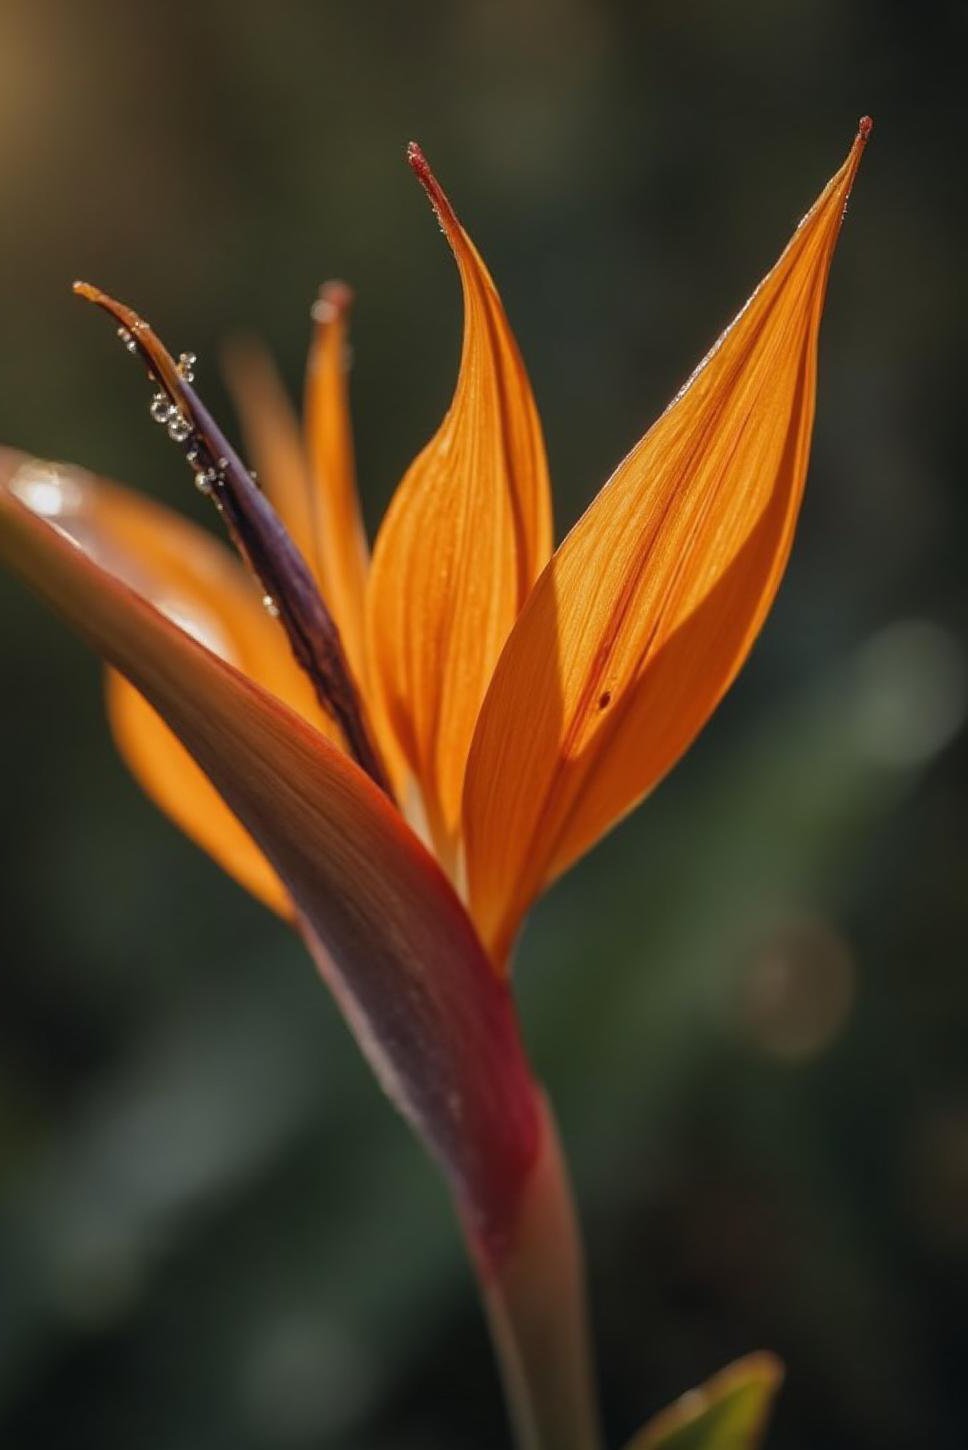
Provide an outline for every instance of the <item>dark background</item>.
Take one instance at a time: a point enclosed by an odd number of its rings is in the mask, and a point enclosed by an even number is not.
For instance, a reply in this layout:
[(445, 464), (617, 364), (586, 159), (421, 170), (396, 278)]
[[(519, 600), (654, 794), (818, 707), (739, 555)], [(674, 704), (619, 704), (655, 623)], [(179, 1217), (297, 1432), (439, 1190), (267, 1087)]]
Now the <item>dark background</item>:
[[(316, 284), (334, 274), (356, 286), (354, 398), (361, 478), (371, 527), (408, 461), (438, 423), (453, 384), (461, 314), (453, 267), (402, 151), (419, 138), (493, 269), (526, 356), (546, 423), (560, 534), (674, 391), (777, 253), (870, 110), (876, 125), (832, 274), (810, 488), (788, 581), (753, 659), (712, 725), (672, 778), (537, 909), (518, 955), (519, 997), (534, 1058), (557, 1103), (584, 1217), (610, 1443), (735, 1354), (769, 1345), (790, 1368), (770, 1444), (777, 1450), (960, 1447), (968, 1441), (968, 1055), (964, 417), (964, 6), (823, 0), (595, 4), (588, 0), (120, 4), (112, 0), (0, 4), (0, 440), (115, 475), (201, 515), (176, 458), (147, 419), (144, 383), (68, 287), (75, 274), (101, 283), (146, 311), (175, 349), (192, 347), (214, 402), (219, 342), (240, 326), (267, 338), (297, 392)], [(501, 1446), (507, 1439), (485, 1336), (443, 1190), (373, 1084), (299, 946), (146, 804), (111, 752), (95, 663), (11, 580), (1, 579), (0, 1440), (12, 1450), (279, 1450)]]

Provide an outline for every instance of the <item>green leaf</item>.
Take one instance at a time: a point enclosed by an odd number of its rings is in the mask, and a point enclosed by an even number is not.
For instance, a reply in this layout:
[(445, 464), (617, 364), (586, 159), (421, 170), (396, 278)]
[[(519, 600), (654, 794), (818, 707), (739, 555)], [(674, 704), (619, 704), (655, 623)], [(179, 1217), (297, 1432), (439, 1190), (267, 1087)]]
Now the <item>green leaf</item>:
[(629, 1443), (625, 1450), (755, 1450), (762, 1442), (770, 1407), (784, 1375), (780, 1360), (768, 1352), (757, 1352), (733, 1363), (698, 1388), (691, 1390), (651, 1420)]

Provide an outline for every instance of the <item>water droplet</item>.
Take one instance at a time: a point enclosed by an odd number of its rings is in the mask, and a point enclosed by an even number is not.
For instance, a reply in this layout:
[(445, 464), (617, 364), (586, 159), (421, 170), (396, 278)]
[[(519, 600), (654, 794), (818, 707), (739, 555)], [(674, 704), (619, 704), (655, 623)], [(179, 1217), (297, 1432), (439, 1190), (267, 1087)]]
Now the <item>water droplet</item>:
[(169, 437), (176, 443), (184, 443), (192, 433), (192, 426), (182, 413), (173, 409), (167, 424)]
[(191, 352), (182, 352), (179, 357), (177, 365), (177, 370), (181, 378), (186, 382), (190, 383), (194, 381), (194, 368), (197, 361), (197, 355)]
[(272, 618), (279, 618), (279, 607), (271, 595), (267, 594), (262, 597), (262, 605), (268, 615)]
[(117, 336), (127, 351), (132, 354), (136, 354), (138, 350), (137, 344), (131, 332), (125, 326), (120, 326), (117, 330)]
[(195, 486), (200, 493), (207, 496), (211, 494), (216, 478), (214, 471), (207, 469), (195, 473)]
[(153, 420), (161, 424), (167, 424), (172, 414), (175, 410), (164, 392), (157, 392), (152, 397), (149, 407), (149, 413)]

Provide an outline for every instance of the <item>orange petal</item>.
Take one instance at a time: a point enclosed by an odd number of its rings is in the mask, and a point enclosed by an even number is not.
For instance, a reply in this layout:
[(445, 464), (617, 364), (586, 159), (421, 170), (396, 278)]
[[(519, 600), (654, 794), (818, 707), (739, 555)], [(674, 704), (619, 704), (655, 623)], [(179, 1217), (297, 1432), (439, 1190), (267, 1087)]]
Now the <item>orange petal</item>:
[(321, 591), (325, 594), (318, 544), (316, 516), (310, 472), (304, 449), (300, 424), (272, 358), (264, 348), (252, 338), (237, 338), (224, 350), (223, 367), (225, 379), (242, 428), (246, 452), (257, 473), (260, 484), (312, 572)]
[(480, 717), (468, 767), (465, 797), (465, 841), (471, 910), (496, 961), (503, 963), (524, 912), (542, 886), (565, 869), (654, 785), (691, 743), (740, 669), (770, 609), (789, 554), (806, 471), (814, 409), (817, 338), (829, 268), (846, 201), (870, 126), (864, 122), (850, 155), (806, 216), (779, 261), (670, 407), (624, 461), (555, 555), (535, 589), (502, 657)]
[(466, 321), (459, 376), (452, 404), (438, 432), (414, 462), (397, 490), (377, 540), (369, 587), (367, 623), (371, 684), (376, 704), (422, 790), (431, 834), (442, 860), (452, 861), (456, 850), (465, 762), (477, 715), (498, 655), (550, 548), (551, 526), (547, 471), (540, 425), (527, 376), (491, 277), (417, 148), (411, 147), (410, 160), (429, 195), (455, 255), (462, 285)]
[[(13, 483), (16, 494), (110, 564), (113, 571), (139, 589), (159, 609), (216, 654), (230, 661), (323, 730), (333, 729), (317, 706), (310, 683), (296, 666), (279, 625), (264, 614), (254, 582), (218, 541), (186, 520), (143, 497), (78, 472), (66, 472), (37, 462), (20, 468)], [(248, 890), (282, 915), (292, 915), (286, 892), (259, 850), (155, 712), (127, 682), (109, 672), (107, 691), (109, 717), (119, 750), (143, 789), (178, 825)]]
[(283, 880), (307, 944), (381, 1082), (442, 1163), (474, 1229), (497, 1247), (508, 1234), (539, 1145), (536, 1095), (520, 1046), (509, 992), (490, 970), (467, 914), (442, 873), (383, 794), (355, 763), (260, 686), (202, 646), (111, 572), (112, 560), (86, 552), (99, 541), (74, 539), (4, 486), (23, 464), (20, 456), (0, 452), (0, 561), (18, 574), (144, 695), (179, 737)]
[(138, 691), (113, 670), (105, 672), (106, 704), (113, 737), (122, 757), (144, 791), (175, 824), (257, 899), (286, 919), (292, 917), (292, 906), (282, 883), (248, 833), (229, 810), (170, 730)]
[(315, 329), (308, 361), (305, 395), (306, 441), (314, 492), (318, 552), (323, 592), (338, 627), (351, 666), (358, 681), (364, 681), (364, 601), (370, 557), (357, 492), (348, 391), (349, 348), (347, 338), (347, 318), (352, 299), (350, 290), (344, 283), (330, 282), (323, 287), (313, 310)]

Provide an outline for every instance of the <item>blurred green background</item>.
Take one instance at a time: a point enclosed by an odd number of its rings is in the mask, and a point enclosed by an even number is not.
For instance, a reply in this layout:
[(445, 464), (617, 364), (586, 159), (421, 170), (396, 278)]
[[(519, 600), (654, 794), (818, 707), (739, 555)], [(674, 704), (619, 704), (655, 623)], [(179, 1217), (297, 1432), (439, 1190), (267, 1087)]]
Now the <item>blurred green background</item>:
[[(789, 577), (751, 665), (687, 760), (535, 913), (518, 955), (519, 998), (536, 1065), (557, 1101), (586, 1229), (610, 1443), (735, 1354), (769, 1345), (790, 1368), (770, 1443), (776, 1450), (961, 1447), (968, 1441), (968, 1053), (964, 413), (964, 4), (815, 0), (611, 4), (580, 0), (120, 4), (118, 0), (4, 0), (0, 7), (0, 440), (118, 476), (205, 518), (177, 459), (147, 419), (145, 384), (68, 284), (88, 276), (145, 310), (173, 346), (199, 352), (201, 385), (219, 406), (218, 347), (237, 328), (269, 341), (297, 393), (316, 284), (336, 274), (356, 286), (354, 399), (361, 479), (370, 526), (450, 399), (461, 321), (453, 266), (402, 153), (418, 137), (493, 269), (527, 359), (546, 426), (561, 533), (673, 392), (770, 263), (870, 110), (877, 122), (832, 274), (810, 487)], [(378, 1093), (300, 947), (146, 804), (111, 752), (95, 663), (14, 582), (0, 578), (3, 669), (0, 1086), (0, 1442), (14, 1450), (307, 1450), (501, 1446), (507, 1439), (487, 1344), (444, 1191)]]

